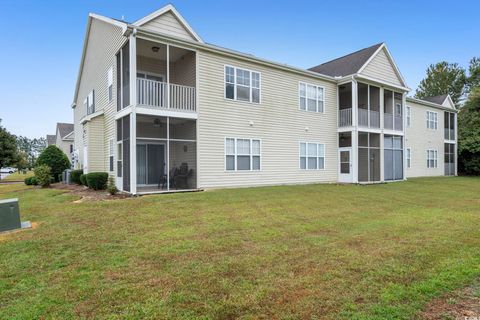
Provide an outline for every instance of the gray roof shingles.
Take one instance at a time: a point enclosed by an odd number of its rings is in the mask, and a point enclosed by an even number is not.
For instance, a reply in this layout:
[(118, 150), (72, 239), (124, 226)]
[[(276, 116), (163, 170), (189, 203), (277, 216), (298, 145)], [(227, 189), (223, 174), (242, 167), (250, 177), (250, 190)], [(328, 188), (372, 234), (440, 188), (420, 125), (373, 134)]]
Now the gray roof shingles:
[(60, 132), (60, 135), (62, 139), (74, 130), (74, 125), (70, 123), (57, 123), (57, 132)]
[(360, 50), (344, 56), (319, 65), (311, 68), (308, 70), (322, 74), (332, 76), (334, 77), (351, 75), (357, 73), (360, 69), (377, 50), (383, 43), (380, 43), (367, 48), (365, 48)]
[(56, 136), (54, 135), (47, 135), (46, 138), (47, 141), (47, 145), (52, 145), (56, 143)]
[(443, 94), (445, 95), (440, 95), (428, 97), (422, 98), (422, 100), (434, 103), (441, 105), (443, 104), (448, 95), (449, 94)]

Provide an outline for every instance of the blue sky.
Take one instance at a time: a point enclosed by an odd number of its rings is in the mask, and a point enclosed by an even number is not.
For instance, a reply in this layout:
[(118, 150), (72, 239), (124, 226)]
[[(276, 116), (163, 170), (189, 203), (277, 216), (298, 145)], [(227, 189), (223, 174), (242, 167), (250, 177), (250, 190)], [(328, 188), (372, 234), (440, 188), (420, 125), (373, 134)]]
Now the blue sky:
[[(457, 62), (466, 67), (473, 56), (480, 56), (480, 24), (478, 20), (480, 1), (349, 1), (229, 1), (178, 1), (172, 2), (185, 18), (206, 42), (253, 54), (259, 57), (303, 68), (310, 67), (382, 41), (386, 42), (410, 88), (415, 89), (422, 78), (428, 65), (442, 60)], [(73, 122), (73, 115), (71, 107), (88, 13), (93, 12), (116, 18), (124, 16), (127, 21), (133, 21), (163, 6), (168, 2), (150, 0), (110, 1), (75, 0), (47, 1), (0, 0), (0, 26), (3, 31), (0, 55), (0, 116), (3, 125), (14, 134), (35, 137), (44, 136), (48, 133), (54, 134), (56, 122)]]

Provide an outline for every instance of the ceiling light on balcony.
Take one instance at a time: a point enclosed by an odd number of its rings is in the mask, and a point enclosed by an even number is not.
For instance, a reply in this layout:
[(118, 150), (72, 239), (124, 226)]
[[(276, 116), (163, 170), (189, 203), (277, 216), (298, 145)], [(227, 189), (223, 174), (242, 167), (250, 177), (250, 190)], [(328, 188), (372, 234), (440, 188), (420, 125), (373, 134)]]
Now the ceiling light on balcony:
[(160, 119), (156, 118), (155, 120), (154, 118), (153, 125), (155, 127), (160, 127), (162, 126), (161, 123)]
[(160, 48), (156, 46), (154, 46), (151, 48), (154, 53), (157, 53), (158, 52)]

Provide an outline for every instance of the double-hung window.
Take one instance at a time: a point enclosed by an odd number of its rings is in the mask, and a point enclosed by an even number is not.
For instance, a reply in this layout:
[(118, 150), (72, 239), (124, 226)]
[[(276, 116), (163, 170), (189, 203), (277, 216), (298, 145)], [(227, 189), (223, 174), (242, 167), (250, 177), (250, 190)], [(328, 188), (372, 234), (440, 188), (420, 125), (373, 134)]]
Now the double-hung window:
[(244, 69), (234, 67), (230, 66), (225, 66), (225, 97), (226, 99), (256, 103), (260, 103), (260, 90), (261, 80), (260, 73)]
[(406, 108), (406, 124), (407, 128), (411, 127), (411, 108), (412, 107), (408, 106)]
[(301, 82), (299, 84), (299, 98), (300, 110), (316, 112), (324, 112), (324, 89), (325, 88)]
[(255, 171), (260, 170), (261, 148), (261, 143), (259, 139), (228, 138), (225, 138), (225, 169), (228, 171)]
[(412, 154), (411, 152), (411, 148), (407, 148), (406, 151), (406, 156), (407, 168), (411, 168), (411, 158)]
[(86, 106), (87, 115), (91, 114), (95, 112), (95, 94), (94, 90), (91, 90), (84, 101), (84, 105)]
[(112, 172), (114, 171), (114, 139), (110, 139), (109, 142), (109, 171)]
[(300, 170), (321, 170), (325, 169), (325, 145), (323, 144), (304, 142), (300, 142)]
[(438, 112), (426, 111), (426, 117), (427, 125), (427, 129), (432, 129), (436, 130), (438, 126)]
[(428, 151), (427, 149), (427, 168), (437, 168), (438, 166), (438, 151), (433, 149), (429, 149)]
[(108, 100), (110, 103), (113, 99), (113, 67), (108, 68), (107, 79)]

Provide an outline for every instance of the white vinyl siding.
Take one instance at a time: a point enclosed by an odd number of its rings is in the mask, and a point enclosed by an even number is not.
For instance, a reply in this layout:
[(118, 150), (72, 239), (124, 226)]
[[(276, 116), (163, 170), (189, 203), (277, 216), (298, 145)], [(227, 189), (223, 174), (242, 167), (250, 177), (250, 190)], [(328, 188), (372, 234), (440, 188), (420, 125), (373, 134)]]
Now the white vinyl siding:
[(150, 21), (149, 21), (142, 25), (142, 27), (153, 31), (191, 41), (197, 41), (190, 33), (174, 15), (170, 11), (163, 14)]
[(259, 139), (228, 138), (225, 138), (225, 170), (230, 171), (257, 171), (261, 169), (261, 143)]
[(256, 103), (260, 103), (260, 88), (261, 84), (260, 73), (258, 72), (248, 70), (231, 66), (225, 66), (225, 97), (226, 99)]
[(324, 113), (324, 88), (319, 86), (314, 85), (302, 82), (299, 82), (299, 106), (300, 110)]
[(386, 49), (381, 49), (378, 53), (365, 67), (361, 73), (370, 77), (385, 81), (392, 84), (402, 86), (401, 78), (397, 74), (394, 67), (392, 63), (387, 55)]
[(325, 170), (325, 145), (323, 144), (304, 142), (300, 142), (300, 170)]
[(427, 168), (437, 168), (438, 166), (438, 151), (433, 149), (429, 149), (428, 151), (427, 149), (427, 159), (426, 157), (427, 163)]
[(438, 112), (426, 111), (426, 119), (427, 129), (437, 130), (438, 126)]

